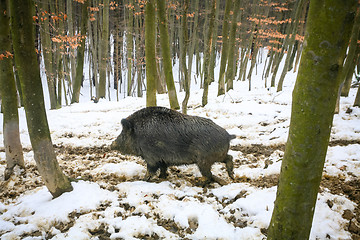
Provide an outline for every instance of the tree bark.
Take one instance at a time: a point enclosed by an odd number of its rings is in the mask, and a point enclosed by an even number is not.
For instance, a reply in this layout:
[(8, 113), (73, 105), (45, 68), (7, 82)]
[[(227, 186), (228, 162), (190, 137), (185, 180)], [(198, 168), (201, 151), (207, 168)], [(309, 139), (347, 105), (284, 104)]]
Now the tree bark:
[(127, 96), (131, 96), (132, 94), (131, 87), (132, 89), (133, 81), (132, 77), (133, 67), (133, 33), (134, 25), (133, 21), (134, 15), (134, 11), (133, 7), (134, 1), (132, 0), (128, 0), (127, 15), (127, 27), (126, 36), (127, 62)]
[(172, 68), (169, 38), (168, 29), (168, 21), (166, 15), (165, 5), (165, 1), (161, 0), (157, 0), (157, 5), (158, 9), (160, 37), (161, 51), (163, 59), (163, 65), (165, 74), (165, 78), (167, 86), (169, 98), (170, 106), (173, 109), (179, 109), (180, 107), (178, 101), (174, 82)]
[(40, 71), (34, 46), (35, 41), (33, 32), (32, 17), (33, 2), (30, 0), (10, 0), (11, 24), (11, 30), (16, 63), (17, 65), (23, 93), (27, 124), (34, 155), (38, 170), (52, 196), (58, 198), (62, 193), (73, 190), (69, 180), (62, 172), (56, 159), (55, 150), (54, 152), (49, 130), (44, 103), (43, 92), (40, 75)]
[(25, 163), (24, 163), (22, 147), (20, 140), (18, 111), (17, 106), (17, 97), (14, 73), (12, 67), (12, 56), (7, 54), (12, 52), (11, 45), (9, 22), (9, 11), (7, 4), (7, 0), (0, 0), (0, 54), (4, 54), (6, 57), (0, 60), (0, 95), (2, 100), (3, 120), (3, 135), (7, 166), (4, 173), (5, 180), (9, 179), (13, 172), (14, 167), (17, 165), (24, 169), (25, 169)]
[(181, 22), (181, 26), (180, 30), (182, 31), (182, 35), (179, 40), (180, 44), (180, 64), (182, 69), (182, 73), (184, 78), (184, 84), (185, 96), (182, 103), (182, 113), (185, 114), (187, 113), (187, 106), (190, 95), (190, 82), (187, 65), (186, 63), (186, 59), (188, 44), (188, 34), (187, 19), (187, 15), (189, 3), (189, 0), (184, 0), (184, 3), (182, 11)]
[(56, 84), (56, 80), (54, 70), (53, 52), (52, 43), (50, 35), (50, 17), (47, 13), (51, 12), (49, 8), (49, 1), (41, 1), (40, 6), (41, 6), (41, 10), (45, 15), (41, 21), (41, 32), (40, 30), (41, 37), (42, 55), (44, 59), (45, 71), (47, 79), (48, 91), (49, 92), (51, 109), (56, 109), (57, 107)]
[(232, 6), (232, 0), (226, 0), (224, 16), (223, 24), (222, 29), (222, 50), (221, 55), (220, 70), (218, 84), (218, 96), (225, 94), (225, 72), (228, 56), (228, 36), (229, 36), (228, 32), (229, 32), (228, 28), (229, 16), (230, 10)]
[(234, 5), (234, 9), (231, 24), (230, 34), (229, 39), (228, 61), (228, 66), (226, 72), (226, 79), (225, 83), (227, 84), (227, 91), (234, 88), (233, 87), (233, 81), (235, 77), (235, 61), (237, 57), (238, 51), (235, 50), (236, 43), (235, 42), (236, 33), (237, 25), (237, 20), (238, 14), (240, 11), (240, 0), (235, 0)]
[(340, 83), (337, 76), (341, 70), (355, 14), (356, 0), (339, 1), (335, 0), (312, 0), (310, 4), (309, 13), (307, 21), (306, 45), (303, 52), (296, 83), (294, 88), (290, 127), (286, 148), (282, 164), (274, 210), (268, 231), (268, 239), (308, 239), (310, 234), (315, 206), (330, 135), (336, 99)]
[(300, 18), (301, 11), (303, 10), (303, 5), (307, 2), (304, 0), (298, 0), (296, 4), (296, 10), (294, 18), (291, 24), (291, 37), (289, 39), (287, 55), (285, 60), (285, 64), (277, 86), (277, 92), (282, 91), (283, 84), (286, 74), (289, 70), (291, 55), (291, 53), (295, 43), (295, 38), (297, 30), (298, 23)]
[(355, 21), (352, 32), (350, 42), (348, 53), (344, 66), (343, 70), (340, 77), (344, 84), (341, 90), (341, 96), (343, 96), (347, 97), (349, 93), (351, 86), (352, 77), (354, 73), (356, 62), (358, 58), (359, 48), (357, 41), (359, 39), (360, 27), (360, 11), (358, 11), (356, 16)]
[(146, 81), (147, 85), (146, 98), (146, 106), (148, 107), (152, 106), (156, 106), (156, 86), (157, 68), (155, 56), (155, 11), (154, 0), (148, 0), (146, 4), (145, 15), (145, 45), (146, 67)]
[(355, 98), (353, 106), (356, 107), (360, 107), (360, 84), (358, 87), (356, 98)]
[(73, 92), (72, 96), (71, 103), (78, 103), (80, 94), (81, 84), (83, 77), (84, 56), (85, 48), (85, 41), (87, 32), (88, 12), (89, 0), (85, 0), (82, 6), (81, 27), (81, 33), (82, 37), (80, 45), (77, 50), (77, 55), (76, 70), (75, 79), (73, 82)]
[(215, 68), (217, 52), (218, 45), (217, 42), (218, 37), (218, 33), (217, 28), (218, 30), (219, 21), (217, 21), (215, 20), (219, 19), (220, 5), (220, 1), (218, 0), (216, 1), (215, 10), (215, 17), (214, 15), (215, 22), (214, 23), (212, 41), (211, 54), (209, 66), (209, 79), (210, 83), (214, 82), (215, 80)]
[(107, 61), (108, 52), (109, 38), (109, 0), (105, 0), (103, 1), (104, 7), (103, 5), (102, 26), (101, 37), (100, 50), (99, 77), (99, 84), (97, 94), (98, 92), (97, 97), (98, 99), (103, 98), (105, 98), (106, 92), (106, 83)]
[(202, 106), (206, 105), (208, 101), (208, 89), (211, 81), (210, 76), (210, 68), (209, 70), (211, 55), (212, 57), (213, 43), (212, 45), (213, 40), (213, 36), (212, 32), (214, 27), (215, 21), (216, 1), (217, 0), (212, 0), (209, 27), (209, 31), (206, 42), (206, 48), (204, 54), (204, 62), (203, 66), (204, 70), (204, 87), (202, 99)]

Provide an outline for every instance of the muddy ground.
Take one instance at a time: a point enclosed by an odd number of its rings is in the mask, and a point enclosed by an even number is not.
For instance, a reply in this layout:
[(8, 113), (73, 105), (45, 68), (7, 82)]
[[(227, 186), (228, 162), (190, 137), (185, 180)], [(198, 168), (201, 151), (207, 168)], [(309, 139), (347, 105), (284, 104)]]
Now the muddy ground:
[[(105, 163), (117, 163), (126, 160), (134, 161), (139, 164), (145, 166), (144, 161), (139, 158), (121, 155), (115, 151), (108, 150), (108, 147), (90, 148), (75, 148), (60, 146), (55, 146), (59, 163), (66, 174), (72, 179), (80, 179), (99, 183), (101, 187), (105, 188), (112, 191), (115, 185), (121, 182), (128, 181), (136, 181), (141, 180), (142, 176), (139, 176), (133, 179), (128, 179), (112, 174), (106, 174), (96, 175), (90, 172), (94, 169)], [(324, 175), (321, 184), (320, 192), (325, 186), (333, 194), (346, 196), (349, 199), (357, 204), (355, 211), (346, 210), (342, 216), (349, 221), (348, 230), (352, 235), (352, 239), (360, 239), (360, 182), (358, 179), (349, 181), (336, 177)], [(34, 163), (27, 163), (25, 172), (11, 178), (11, 181), (0, 181), (0, 201), (5, 204), (13, 202), (19, 196), (27, 191), (31, 190), (44, 185)], [(234, 164), (235, 168), (244, 164), (254, 165), (258, 159), (267, 159), (275, 151), (284, 151), (285, 145), (263, 146), (265, 145), (252, 145), (250, 146), (232, 146), (230, 150), (237, 151), (241, 151), (245, 159), (249, 156), (250, 161), (246, 162), (234, 158)], [(237, 178), (234, 182), (245, 182), (259, 188), (268, 188), (277, 185), (279, 175), (272, 175), (256, 179), (244, 178)], [(172, 232), (177, 234), (182, 237), (196, 229), (196, 222), (190, 224), (189, 229), (179, 229), (175, 222), (159, 218), (157, 220), (157, 224)], [(191, 184), (196, 184), (197, 180), (194, 176), (182, 172), (175, 167), (170, 167), (168, 179), (171, 183), (178, 179), (184, 179)], [(100, 239), (109, 239), (110, 235), (107, 231), (104, 225), (89, 232)], [(339, 141), (330, 142), (330, 146), (335, 146), (339, 145), (344, 146), (351, 144), (360, 143), (360, 141)], [(61, 223), (56, 227), (65, 233), (74, 224), (71, 222), (65, 224)], [(247, 227), (247, 222), (239, 222), (230, 218), (226, 220), (233, 223), (237, 227)], [(199, 200), (206, 198), (207, 194), (207, 188), (215, 187), (211, 184), (203, 190), (204, 196), (199, 195)], [(231, 201), (233, 202), (240, 198), (245, 196), (245, 192), (241, 192)], [(138, 236), (143, 239), (156, 239), (158, 236)], [(73, 213), (73, 218), (77, 218), (80, 213)], [(330, 200), (327, 205), (332, 209), (332, 204)], [(0, 164), (5, 165), (5, 160), (0, 160)], [(130, 210), (131, 206), (122, 206), (126, 209)], [(266, 235), (266, 229), (261, 229), (262, 233)], [(51, 239), (51, 233), (47, 236)], [(154, 182), (162, 180), (155, 179)], [(106, 206), (99, 206), (105, 209)], [(36, 232), (31, 235), (36, 236)]]

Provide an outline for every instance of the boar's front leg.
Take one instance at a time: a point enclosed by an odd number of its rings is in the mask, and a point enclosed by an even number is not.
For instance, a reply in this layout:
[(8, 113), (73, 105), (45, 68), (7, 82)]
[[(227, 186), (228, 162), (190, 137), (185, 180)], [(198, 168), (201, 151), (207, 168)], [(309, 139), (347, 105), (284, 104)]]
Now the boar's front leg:
[(143, 180), (145, 181), (149, 181), (156, 173), (157, 169), (159, 168), (158, 165), (150, 165), (148, 162), (147, 165), (147, 171)]
[(159, 178), (163, 178), (164, 179), (166, 178), (168, 174), (167, 173), (167, 167), (166, 163), (162, 162), (160, 164), (159, 162), (160, 172)]

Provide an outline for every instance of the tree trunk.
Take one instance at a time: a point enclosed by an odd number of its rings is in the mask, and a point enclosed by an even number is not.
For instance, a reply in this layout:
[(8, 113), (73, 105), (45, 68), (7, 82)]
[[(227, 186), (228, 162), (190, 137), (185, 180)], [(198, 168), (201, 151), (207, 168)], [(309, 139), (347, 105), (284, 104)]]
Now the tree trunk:
[(288, 139), (282, 164), (275, 204), (268, 232), (268, 239), (308, 239), (310, 234), (315, 206), (330, 135), (337, 93), (340, 83), (338, 75), (341, 70), (355, 14), (356, 0), (339, 1), (335, 0), (311, 0), (307, 24), (306, 45), (303, 52), (296, 83), (294, 87), (291, 120)]
[(85, 0), (82, 6), (81, 27), (81, 33), (82, 37), (80, 45), (77, 50), (77, 57), (76, 70), (75, 79), (73, 82), (73, 92), (72, 96), (71, 103), (78, 103), (80, 94), (81, 84), (83, 77), (84, 56), (85, 48), (85, 42), (87, 30), (88, 14), (88, 12), (89, 0)]
[(170, 50), (168, 28), (165, 6), (165, 1), (161, 0), (157, 0), (158, 13), (159, 19), (160, 41), (161, 47), (161, 51), (163, 59), (163, 65), (165, 74), (165, 78), (167, 86), (169, 98), (170, 106), (173, 109), (178, 109), (180, 108), (177, 97), (174, 81), (173, 76), (171, 59)]
[[(67, 18), (68, 34), (71, 36), (69, 37), (74, 37), (74, 30), (73, 11), (73, 0), (66, 0), (67, 2), (66, 6)], [(75, 49), (71, 47), (70, 46), (69, 54), (70, 66), (70, 70), (71, 82), (74, 81), (76, 73), (75, 71), (76, 67), (75, 56)], [(69, 84), (70, 86), (72, 85), (70, 84)]]
[[(142, 98), (143, 94), (143, 71), (144, 73), (143, 64), (144, 52), (143, 48), (144, 40), (144, 25), (143, 20), (144, 20), (142, 15), (137, 15), (135, 18), (136, 28), (135, 33), (136, 31), (135, 46), (136, 51), (135, 54), (136, 63), (137, 79), (137, 96)], [(135, 6), (136, 12), (141, 12), (140, 7), (137, 3)]]
[(218, 45), (217, 41), (218, 39), (218, 33), (217, 28), (218, 30), (219, 21), (216, 21), (219, 19), (220, 5), (220, 1), (218, 0), (216, 1), (215, 14), (215, 21), (213, 29), (214, 29), (213, 33), (212, 42), (212, 47), (210, 60), (209, 67), (209, 73), (210, 83), (214, 82), (215, 80), (215, 69)]
[(52, 11), (49, 10), (49, 1), (41, 1), (40, 6), (41, 6), (41, 10), (45, 15), (41, 21), (41, 32), (40, 30), (41, 38), (42, 54), (44, 59), (46, 78), (47, 76), (48, 93), (49, 91), (51, 109), (56, 109), (57, 107), (56, 84), (56, 80), (54, 71), (53, 52), (52, 43), (50, 35), (50, 15), (47, 14)]
[(126, 39), (127, 59), (127, 96), (131, 96), (132, 94), (131, 87), (132, 89), (133, 81), (132, 77), (133, 65), (133, 25), (134, 25), (133, 21), (134, 15), (134, 11), (131, 5), (135, 4), (133, 0), (129, 0), (128, 2), (129, 6), (127, 8), (127, 24)]
[(188, 36), (187, 19), (187, 15), (189, 3), (189, 0), (184, 0), (184, 5), (182, 11), (181, 22), (181, 26), (182, 36), (179, 40), (180, 44), (180, 64), (182, 69), (182, 73), (184, 78), (184, 83), (185, 97), (182, 103), (182, 113), (185, 114), (187, 113), (187, 106), (190, 95), (190, 82), (187, 65), (186, 63), (186, 59), (188, 43)]
[(12, 66), (12, 56), (5, 53), (12, 53), (9, 24), (9, 13), (7, 4), (7, 0), (0, 0), (0, 12), (2, 13), (0, 16), (0, 53), (4, 54), (6, 57), (0, 61), (0, 95), (2, 100), (3, 122), (3, 134), (7, 165), (4, 174), (6, 181), (12, 175), (14, 167), (17, 165), (24, 169), (25, 169), (22, 147), (20, 140), (19, 127), (19, 121), (17, 105), (17, 97), (15, 81)]
[(352, 78), (354, 71), (357, 59), (358, 59), (359, 47), (357, 41), (359, 39), (360, 25), (360, 11), (358, 11), (355, 20), (351, 36), (350, 44), (347, 57), (344, 66), (343, 70), (341, 74), (341, 81), (345, 83), (344, 84), (341, 90), (341, 96), (343, 96), (347, 97), (350, 91)]
[(157, 68), (155, 56), (155, 11), (154, 0), (148, 0), (146, 4), (145, 13), (145, 45), (146, 67), (146, 81), (147, 85), (146, 98), (146, 106), (148, 107), (152, 106), (156, 106), (156, 86)]
[(226, 71), (226, 77), (227, 91), (234, 88), (233, 87), (233, 81), (235, 77), (235, 64), (238, 52), (235, 49), (236, 44), (235, 41), (237, 25), (237, 20), (238, 14), (240, 10), (240, 0), (235, 0), (234, 7), (234, 9), (232, 19), (230, 32), (229, 41), (228, 67)]
[(225, 72), (228, 56), (228, 28), (229, 16), (230, 10), (232, 7), (232, 0), (226, 0), (224, 16), (223, 24), (222, 29), (222, 49), (220, 66), (220, 70), (218, 84), (218, 96), (225, 94)]
[(360, 107), (360, 84), (358, 87), (357, 93), (353, 106), (356, 107)]
[(188, 71), (188, 78), (190, 82), (191, 80), (192, 68), (194, 56), (196, 42), (198, 42), (196, 38), (197, 38), (198, 34), (197, 35), (199, 20), (199, 0), (194, 0), (193, 2), (192, 0), (193, 7), (194, 17), (192, 30), (190, 27), (189, 32), (191, 33), (191, 37), (188, 37), (188, 48), (187, 46), (188, 54), (188, 62), (187, 67), (188, 65), (187, 73)]
[(305, 0), (300, 0), (295, 4), (297, 5), (296, 8), (295, 18), (294, 18), (292, 23), (291, 24), (292, 26), (291, 35), (288, 46), (288, 50), (286, 58), (284, 67), (278, 83), (277, 90), (277, 92), (282, 91), (283, 84), (285, 77), (286, 74), (289, 70), (291, 55), (291, 53), (295, 43), (295, 39), (297, 27), (300, 17), (301, 11), (304, 9), (303, 6), (306, 2)]
[(211, 52), (213, 48), (212, 46), (213, 36), (212, 32), (214, 27), (215, 17), (216, 0), (212, 0), (209, 27), (209, 32), (207, 38), (206, 44), (206, 48), (204, 51), (204, 62), (203, 66), (204, 70), (204, 87), (202, 99), (202, 106), (206, 105), (208, 101), (208, 89), (210, 84), (210, 80), (211, 80), (209, 75), (210, 68), (209, 70), (211, 55), (212, 57), (212, 52)]
[(106, 83), (107, 61), (108, 52), (109, 38), (109, 0), (104, 0), (103, 2), (104, 6), (103, 7), (102, 24), (101, 39), (100, 46), (100, 50), (99, 77), (99, 82), (97, 98), (99, 99), (101, 98), (105, 98), (106, 92)]
[(54, 151), (50, 135), (44, 103), (43, 93), (40, 75), (40, 71), (34, 46), (35, 41), (33, 32), (32, 17), (33, 2), (30, 0), (12, 0), (10, 3), (11, 21), (11, 28), (16, 64), (18, 68), (21, 85), (23, 92), (26, 116), (29, 134), (38, 170), (52, 196), (57, 197), (67, 191), (71, 191), (72, 187), (67, 177), (62, 172), (56, 159), (55, 151)]

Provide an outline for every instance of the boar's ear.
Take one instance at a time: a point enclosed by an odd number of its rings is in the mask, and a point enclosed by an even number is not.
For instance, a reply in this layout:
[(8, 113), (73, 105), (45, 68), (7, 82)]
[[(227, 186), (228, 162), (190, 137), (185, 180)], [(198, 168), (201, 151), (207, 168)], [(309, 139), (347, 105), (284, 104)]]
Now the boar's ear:
[(123, 119), (122, 118), (121, 123), (123, 127), (123, 129), (130, 130), (134, 129), (133, 128), (132, 124), (129, 120), (125, 119)]

